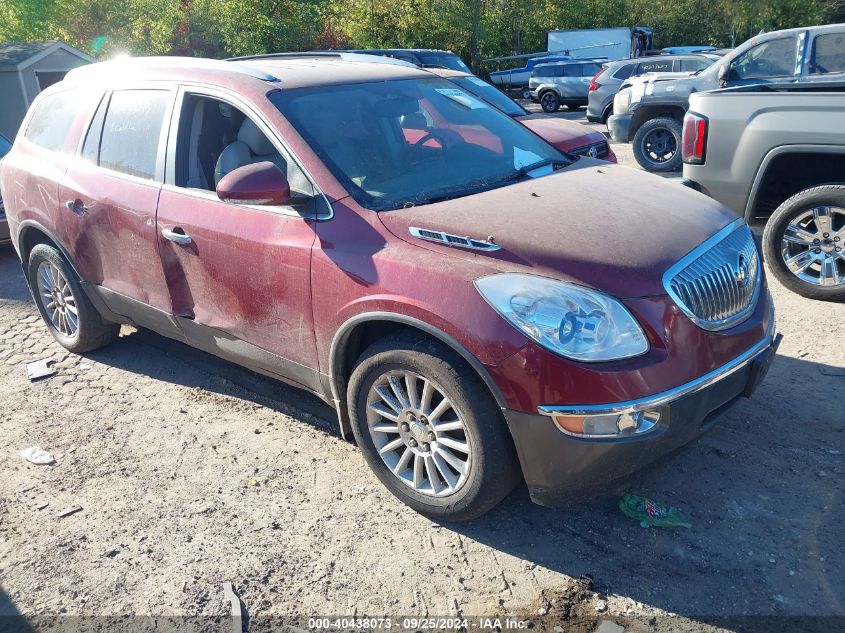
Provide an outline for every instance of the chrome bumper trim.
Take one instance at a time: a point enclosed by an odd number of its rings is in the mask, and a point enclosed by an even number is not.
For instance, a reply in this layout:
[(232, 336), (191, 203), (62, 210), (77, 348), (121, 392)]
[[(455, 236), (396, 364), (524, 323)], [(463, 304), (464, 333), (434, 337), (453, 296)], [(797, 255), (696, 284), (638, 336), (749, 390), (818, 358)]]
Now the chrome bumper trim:
[(766, 334), (762, 340), (728, 363), (690, 382), (660, 393), (634, 400), (624, 402), (592, 405), (542, 405), (538, 407), (538, 413), (550, 417), (558, 413), (574, 415), (607, 414), (633, 412), (656, 408), (703, 389), (723, 379), (746, 366), (758, 354), (772, 344), (775, 334), (775, 318), (773, 304), (770, 311), (770, 321)]

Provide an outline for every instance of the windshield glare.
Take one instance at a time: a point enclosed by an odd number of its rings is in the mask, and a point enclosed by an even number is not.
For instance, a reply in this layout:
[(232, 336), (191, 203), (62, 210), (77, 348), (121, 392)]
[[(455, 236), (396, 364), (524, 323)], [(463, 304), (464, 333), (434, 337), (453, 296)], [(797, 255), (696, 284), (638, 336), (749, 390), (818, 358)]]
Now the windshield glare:
[(472, 76), (470, 77), (456, 77), (450, 78), (452, 82), (469, 92), (473, 93), (488, 103), (511, 116), (523, 116), (529, 113), (501, 91), (478, 77)]
[(501, 185), (523, 176), (525, 168), (544, 163), (571, 162), (564, 155), (503, 113), (448, 80), (431, 78), (340, 85), (277, 91), (269, 97), (360, 205), (373, 210), (386, 210), (460, 196)]

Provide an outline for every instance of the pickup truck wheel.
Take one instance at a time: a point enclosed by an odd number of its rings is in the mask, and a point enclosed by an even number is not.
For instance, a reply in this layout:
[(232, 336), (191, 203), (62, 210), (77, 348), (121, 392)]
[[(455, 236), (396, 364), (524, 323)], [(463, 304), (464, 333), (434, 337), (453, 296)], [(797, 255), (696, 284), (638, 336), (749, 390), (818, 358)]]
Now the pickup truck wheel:
[(819, 186), (805, 190), (793, 196), (780, 205), (769, 219), (764, 230), (763, 245), (764, 257), (773, 273), (785, 287), (805, 297), (820, 300), (845, 301), (845, 185), (830, 185)]
[(528, 88), (523, 88), (521, 92), (521, 95), (522, 99), (529, 100), (530, 98), (530, 89)]
[(559, 96), (553, 90), (549, 90), (540, 95), (540, 104), (543, 110), (548, 113), (557, 112), (561, 104)]
[(675, 119), (668, 117), (662, 117), (647, 121), (637, 131), (633, 140), (633, 151), (636, 161), (646, 170), (652, 172), (664, 172), (675, 171), (681, 167), (682, 159), (681, 149), (682, 131), (682, 124)]
[(118, 337), (120, 326), (103, 320), (82, 289), (72, 269), (57, 249), (50, 244), (38, 244), (31, 251), (27, 268), (28, 281), (37, 307), (52, 336), (65, 348), (77, 354), (88, 352), (111, 343)]
[(451, 349), (422, 335), (405, 333), (378, 341), (363, 353), (349, 380), (348, 399), (353, 432), (366, 462), (391, 493), (416, 511), (433, 518), (450, 521), (467, 521), (486, 513), (501, 501), (521, 479), (518, 462), (509, 432), (493, 397), (471, 368)]

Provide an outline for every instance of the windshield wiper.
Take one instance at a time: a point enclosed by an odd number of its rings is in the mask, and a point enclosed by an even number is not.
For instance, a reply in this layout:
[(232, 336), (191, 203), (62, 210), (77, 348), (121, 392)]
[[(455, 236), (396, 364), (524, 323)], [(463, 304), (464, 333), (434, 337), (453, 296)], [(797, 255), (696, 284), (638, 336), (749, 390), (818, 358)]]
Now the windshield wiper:
[(531, 172), (537, 169), (548, 166), (552, 166), (553, 170), (558, 166), (569, 166), (573, 161), (556, 160), (552, 159), (544, 159), (534, 163), (521, 167), (503, 180), (508, 181), (516, 180), (526, 176)]

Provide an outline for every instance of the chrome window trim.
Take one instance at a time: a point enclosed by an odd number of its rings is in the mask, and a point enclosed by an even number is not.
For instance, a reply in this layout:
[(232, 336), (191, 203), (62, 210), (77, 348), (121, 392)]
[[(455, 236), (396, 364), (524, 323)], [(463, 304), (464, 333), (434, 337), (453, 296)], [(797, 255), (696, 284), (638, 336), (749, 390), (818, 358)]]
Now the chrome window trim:
[(558, 413), (563, 413), (572, 415), (609, 414), (641, 411), (655, 408), (667, 404), (708, 387), (742, 369), (756, 357), (759, 353), (772, 344), (775, 336), (775, 317), (773, 304), (771, 304), (769, 325), (763, 339), (731, 361), (694, 380), (669, 390), (641, 398), (624, 402), (592, 405), (542, 405), (538, 407), (538, 412), (545, 416), (552, 416)]
[(761, 257), (755, 241), (755, 249), (757, 253), (756, 282), (752, 296), (747, 306), (735, 314), (716, 321), (710, 321), (702, 319), (692, 312), (681, 297), (674, 290), (671, 283), (674, 277), (734, 232), (747, 223), (741, 218), (730, 223), (686, 255), (667, 270), (663, 275), (662, 282), (667, 293), (682, 312), (699, 327), (708, 331), (722, 331), (742, 322), (753, 312), (759, 299), (762, 282), (762, 267)]

